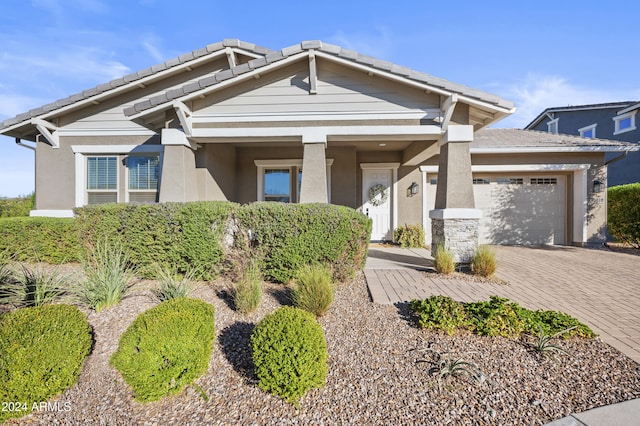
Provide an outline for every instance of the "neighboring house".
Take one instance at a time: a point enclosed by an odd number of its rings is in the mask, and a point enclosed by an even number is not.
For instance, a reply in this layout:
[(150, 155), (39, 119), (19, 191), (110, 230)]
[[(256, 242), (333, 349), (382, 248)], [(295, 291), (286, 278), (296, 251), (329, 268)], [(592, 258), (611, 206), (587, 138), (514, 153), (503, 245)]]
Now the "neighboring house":
[[(635, 101), (620, 102), (547, 108), (524, 128), (558, 134), (579, 135), (584, 137), (617, 140), (640, 144), (640, 127), (639, 118), (640, 102)], [(606, 158), (608, 165), (608, 186), (612, 186), (636, 182), (640, 182), (640, 152), (633, 152), (623, 156), (612, 154), (607, 154)]]
[(31, 215), (71, 216), (75, 207), (108, 202), (159, 202), (204, 200), (304, 202), (328, 202), (357, 208), (373, 219), (372, 240), (392, 240), (394, 227), (422, 222), (434, 242), (451, 248), (459, 260), (467, 260), (479, 242), (514, 243), (582, 244), (602, 241), (607, 218), (601, 181), (606, 181), (605, 153), (634, 149), (626, 143), (557, 136), (523, 131), (481, 130), (515, 111), (512, 103), (499, 97), (319, 41), (308, 41), (276, 51), (235, 40), (226, 40), (8, 119), (0, 127), (0, 134), (36, 143), (36, 208)]

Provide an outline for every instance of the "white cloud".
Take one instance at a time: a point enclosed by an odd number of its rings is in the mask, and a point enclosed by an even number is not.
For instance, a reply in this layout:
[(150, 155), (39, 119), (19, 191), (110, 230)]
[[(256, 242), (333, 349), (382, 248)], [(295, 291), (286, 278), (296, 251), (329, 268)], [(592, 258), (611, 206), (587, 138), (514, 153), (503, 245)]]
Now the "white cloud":
[(166, 57), (157, 46), (159, 43), (158, 38), (152, 35), (146, 35), (142, 41), (142, 45), (147, 52), (153, 59), (159, 63), (163, 62), (167, 59)]
[(8, 94), (0, 92), (0, 123), (5, 118), (13, 117), (19, 114), (40, 106), (45, 104), (47, 101), (42, 98), (19, 95)]
[(329, 41), (346, 48), (354, 50), (360, 53), (382, 58), (387, 58), (391, 56), (394, 44), (392, 35), (390, 31), (384, 27), (380, 26), (375, 28), (374, 33), (346, 33), (340, 30), (329, 37)]
[(636, 100), (640, 98), (640, 88), (633, 91), (608, 90), (600, 88), (590, 88), (579, 86), (560, 76), (533, 74), (528, 74), (526, 77), (500, 88), (492, 88), (496, 92), (508, 99), (514, 101), (517, 110), (515, 114), (497, 123), (494, 127), (509, 127), (522, 128), (528, 124), (546, 108), (621, 101)]

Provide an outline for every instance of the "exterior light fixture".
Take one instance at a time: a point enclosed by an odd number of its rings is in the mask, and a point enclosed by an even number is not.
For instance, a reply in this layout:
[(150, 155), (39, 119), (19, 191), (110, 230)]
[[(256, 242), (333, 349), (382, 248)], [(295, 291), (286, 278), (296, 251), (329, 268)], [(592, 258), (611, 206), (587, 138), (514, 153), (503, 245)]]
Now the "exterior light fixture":
[(597, 179), (593, 181), (593, 192), (595, 193), (599, 193), (603, 191), (604, 187), (604, 185), (602, 181)]
[(407, 196), (413, 196), (419, 193), (419, 187), (417, 183), (415, 182), (413, 182), (407, 190)]

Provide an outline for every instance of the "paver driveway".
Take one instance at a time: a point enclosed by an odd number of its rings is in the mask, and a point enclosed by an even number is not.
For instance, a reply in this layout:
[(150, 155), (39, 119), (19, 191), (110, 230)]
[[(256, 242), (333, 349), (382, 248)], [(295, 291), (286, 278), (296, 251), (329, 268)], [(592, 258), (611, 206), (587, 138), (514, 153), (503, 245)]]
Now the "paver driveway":
[[(395, 268), (387, 264), (382, 266), (375, 262), (368, 262), (365, 273), (373, 300), (382, 303), (392, 303), (439, 294), (448, 295), (459, 301), (477, 301), (495, 295), (509, 298), (530, 309), (548, 309), (562, 311), (574, 316), (590, 326), (605, 341), (640, 363), (640, 256), (607, 251), (560, 246), (536, 247), (514, 247), (496, 246), (498, 266), (497, 276), (510, 284), (506, 285), (481, 284), (441, 278), (421, 272), (405, 263)], [(426, 250), (411, 253), (429, 256)]]

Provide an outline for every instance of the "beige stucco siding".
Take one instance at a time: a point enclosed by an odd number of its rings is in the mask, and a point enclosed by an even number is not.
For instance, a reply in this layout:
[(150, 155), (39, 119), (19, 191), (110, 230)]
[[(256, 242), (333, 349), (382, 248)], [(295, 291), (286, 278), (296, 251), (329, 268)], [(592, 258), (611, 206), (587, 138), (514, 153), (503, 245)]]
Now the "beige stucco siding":
[(213, 200), (234, 201), (236, 197), (236, 150), (235, 146), (228, 144), (204, 144), (196, 152), (196, 171), (199, 199), (202, 200)]

